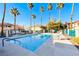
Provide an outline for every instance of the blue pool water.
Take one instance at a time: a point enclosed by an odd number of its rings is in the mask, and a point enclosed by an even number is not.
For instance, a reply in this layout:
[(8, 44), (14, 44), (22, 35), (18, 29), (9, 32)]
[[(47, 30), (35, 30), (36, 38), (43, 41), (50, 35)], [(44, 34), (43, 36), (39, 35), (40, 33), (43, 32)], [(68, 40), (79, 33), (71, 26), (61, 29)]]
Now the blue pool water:
[(8, 40), (9, 43), (15, 44), (20, 46), (29, 50), (34, 51), (40, 46), (47, 40), (51, 38), (51, 35), (43, 34), (42, 35), (38, 34), (39, 35), (30, 35), (25, 37), (12, 40)]

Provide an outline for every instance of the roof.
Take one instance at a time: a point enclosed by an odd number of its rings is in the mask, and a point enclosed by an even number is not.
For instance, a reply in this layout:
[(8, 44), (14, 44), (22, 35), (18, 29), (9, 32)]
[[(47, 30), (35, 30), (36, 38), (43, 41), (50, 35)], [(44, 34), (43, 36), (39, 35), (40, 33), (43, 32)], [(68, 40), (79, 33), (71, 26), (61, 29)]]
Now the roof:
[(73, 23), (79, 23), (79, 20), (78, 20)]
[[(4, 26), (7, 26), (5, 25), (9, 26), (13, 26), (13, 24), (8, 23), (4, 23)], [(2, 26), (2, 23), (0, 23), (0, 26)]]
[[(79, 23), (79, 20), (77, 20), (72, 23), (74, 24), (75, 23)], [(64, 23), (69, 25), (70, 23), (71, 22), (66, 22)]]
[[(6, 23), (4, 23), (4, 31), (5, 30), (10, 29), (8, 30), (13, 30), (14, 28), (14, 24)], [(16, 25), (16, 29), (24, 29), (24, 26), (18, 25)], [(1, 29), (2, 24), (0, 22), (0, 31)], [(9, 27), (5, 27), (6, 26), (11, 26)]]

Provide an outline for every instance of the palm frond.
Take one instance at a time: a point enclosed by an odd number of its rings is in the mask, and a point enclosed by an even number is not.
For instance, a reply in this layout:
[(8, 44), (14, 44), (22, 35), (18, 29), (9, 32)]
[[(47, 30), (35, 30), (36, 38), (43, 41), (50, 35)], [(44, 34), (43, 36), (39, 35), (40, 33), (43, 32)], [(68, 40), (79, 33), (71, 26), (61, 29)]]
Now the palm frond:
[(29, 8), (32, 9), (34, 7), (33, 3), (28, 3)]
[(50, 3), (48, 3), (48, 10), (52, 10), (52, 4)]
[(44, 12), (44, 7), (42, 5), (40, 8), (40, 12)]
[(37, 17), (33, 14), (32, 13), (32, 18), (35, 19)]
[(62, 3), (58, 3), (57, 6), (58, 9), (60, 9), (64, 7), (64, 4)]
[(17, 8), (12, 8), (10, 11), (11, 14), (15, 15), (19, 15), (20, 14)]

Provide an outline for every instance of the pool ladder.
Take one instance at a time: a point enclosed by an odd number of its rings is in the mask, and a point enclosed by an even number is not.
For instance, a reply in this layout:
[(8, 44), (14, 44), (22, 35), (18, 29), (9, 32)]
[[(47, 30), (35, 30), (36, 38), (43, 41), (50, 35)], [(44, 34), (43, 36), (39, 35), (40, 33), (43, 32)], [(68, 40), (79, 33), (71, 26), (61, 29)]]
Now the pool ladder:
[[(3, 48), (5, 44), (5, 40), (8, 40), (8, 38), (3, 38), (2, 41), (2, 46)], [(19, 42), (20, 45), (21, 42), (17, 40), (15, 41)], [(10, 39), (9, 38), (9, 40), (10, 40)]]
[(2, 47), (4, 47), (5, 43), (3, 42), (7, 39), (3, 38), (2, 41)]

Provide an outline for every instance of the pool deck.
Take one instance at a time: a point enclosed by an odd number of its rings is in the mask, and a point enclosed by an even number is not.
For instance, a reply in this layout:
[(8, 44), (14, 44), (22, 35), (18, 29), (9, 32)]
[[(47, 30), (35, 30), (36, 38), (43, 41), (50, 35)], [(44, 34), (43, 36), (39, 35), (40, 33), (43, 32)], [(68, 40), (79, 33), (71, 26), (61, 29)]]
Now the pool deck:
[[(41, 47), (39, 47), (35, 53), (38, 55), (43, 56), (79, 56), (79, 51), (75, 46), (71, 45), (72, 43), (68, 40), (55, 40), (51, 41), (53, 40), (48, 40), (48, 41), (44, 43)], [(61, 42), (66, 41), (63, 43)]]
[[(1, 45), (1, 39), (0, 42), (0, 56), (79, 56), (79, 50), (74, 46), (72, 44), (69, 40), (64, 40), (66, 41), (62, 40), (53, 40), (55, 39), (51, 40), (53, 39), (48, 39), (47, 41), (40, 46), (37, 50), (33, 52), (29, 50), (16, 45), (8, 43), (9, 42), (5, 42), (5, 46), (3, 48)], [(64, 43), (63, 44), (63, 42), (64, 42)]]

